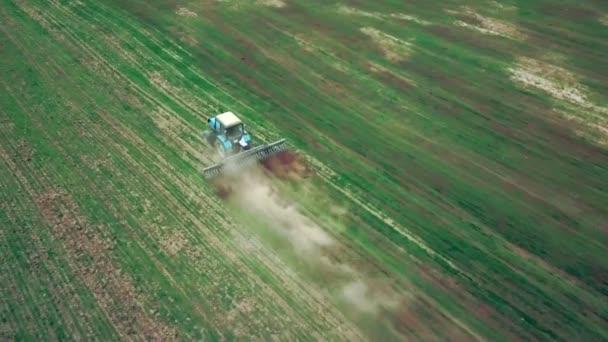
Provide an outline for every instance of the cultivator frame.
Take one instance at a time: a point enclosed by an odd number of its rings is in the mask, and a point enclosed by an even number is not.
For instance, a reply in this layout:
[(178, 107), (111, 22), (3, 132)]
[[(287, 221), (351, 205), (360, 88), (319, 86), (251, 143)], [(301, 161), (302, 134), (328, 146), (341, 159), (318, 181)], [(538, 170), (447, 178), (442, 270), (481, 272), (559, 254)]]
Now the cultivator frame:
[(264, 160), (277, 153), (284, 151), (288, 149), (286, 139), (281, 139), (272, 143), (258, 146), (246, 151), (241, 152), (235, 155), (230, 156), (221, 161), (221, 162), (204, 169), (203, 173), (206, 179), (212, 179), (225, 173), (227, 167), (240, 169), (262, 160)]

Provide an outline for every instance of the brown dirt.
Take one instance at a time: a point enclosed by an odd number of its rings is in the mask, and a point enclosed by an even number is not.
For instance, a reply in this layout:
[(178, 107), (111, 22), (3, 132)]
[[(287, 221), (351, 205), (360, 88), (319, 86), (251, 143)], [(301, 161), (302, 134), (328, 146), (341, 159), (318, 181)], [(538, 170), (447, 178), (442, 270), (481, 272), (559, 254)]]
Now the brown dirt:
[(392, 324), (396, 331), (406, 337), (414, 339), (416, 338), (416, 333), (424, 330), (424, 326), (418, 317), (420, 313), (417, 309), (418, 304), (416, 302), (406, 301), (408, 302), (401, 303), (398, 309), (396, 310), (392, 319)]
[(31, 162), (33, 158), (34, 153), (31, 144), (24, 139), (20, 139), (17, 146), (17, 150), (18, 154), (22, 161), (27, 162)]
[(438, 340), (437, 332), (441, 331), (441, 336), (449, 336), (450, 341), (468, 341), (479, 340), (478, 336), (471, 335), (468, 331), (451, 321), (444, 314), (438, 313), (431, 309), (435, 304), (419, 297), (418, 299), (402, 302), (399, 307), (393, 314), (391, 318), (391, 323), (393, 328), (402, 335), (405, 340)]
[(448, 12), (460, 19), (455, 21), (456, 26), (466, 27), (488, 35), (501, 36), (513, 39), (520, 40), (525, 39), (525, 34), (520, 31), (517, 26), (511, 23), (484, 16), (465, 6), (461, 11)]
[(319, 88), (321, 92), (325, 93), (326, 94), (330, 94), (336, 99), (344, 99), (346, 95), (345, 94), (346, 92), (344, 86), (339, 83), (332, 81), (323, 79), (321, 84)]
[(467, 289), (454, 278), (443, 274), (436, 269), (427, 265), (421, 265), (418, 269), (423, 278), (440, 289), (451, 294), (474, 315), (491, 326), (510, 336), (513, 341), (518, 340), (518, 337), (507, 330), (513, 323), (503, 316), (490, 306), (474, 297)]
[(163, 250), (171, 256), (175, 256), (179, 253), (188, 249), (189, 245), (188, 239), (181, 231), (177, 231), (171, 233), (164, 236), (160, 243)]
[(199, 45), (198, 41), (194, 36), (187, 34), (183, 33), (185, 34), (180, 34), (178, 35), (178, 39), (183, 43), (190, 47), (196, 47)]
[(91, 224), (83, 217), (78, 214), (78, 207), (76, 201), (64, 190), (52, 190), (39, 195), (36, 202), (42, 216), (51, 226), (53, 234), (64, 246), (75, 271), (91, 291), (102, 309), (122, 337), (132, 338), (138, 336), (151, 340), (173, 340), (177, 338), (177, 333), (175, 329), (147, 315), (145, 308), (141, 303), (136, 289), (131, 282), (129, 278), (115, 263), (110, 254), (115, 245), (110, 237), (103, 237), (101, 232), (107, 230)]
[(282, 151), (263, 161), (262, 165), (275, 176), (281, 179), (298, 180), (311, 176), (313, 172), (297, 154), (291, 151)]
[(214, 187), (215, 192), (219, 197), (223, 199), (227, 199), (233, 194), (233, 190), (228, 181), (221, 177), (219, 177), (219, 179), (213, 181), (212, 184)]
[(380, 67), (373, 64), (369, 64), (368, 69), (376, 75), (379, 80), (391, 88), (404, 91), (415, 87), (414, 83), (401, 77), (393, 73), (386, 69)]
[(255, 61), (252, 57), (248, 56), (241, 56), (240, 59), (246, 66), (252, 69), (254, 69), (258, 66), (257, 65)]
[(420, 323), (417, 318), (416, 312), (412, 312), (408, 306), (402, 306), (396, 314), (396, 321), (398, 324), (397, 328), (401, 331), (404, 328), (409, 328), (414, 329), (420, 325)]
[(400, 62), (406, 60), (411, 51), (411, 43), (405, 41), (374, 28), (370, 27), (364, 27), (359, 30), (374, 42), (376, 46), (389, 61), (394, 62)]

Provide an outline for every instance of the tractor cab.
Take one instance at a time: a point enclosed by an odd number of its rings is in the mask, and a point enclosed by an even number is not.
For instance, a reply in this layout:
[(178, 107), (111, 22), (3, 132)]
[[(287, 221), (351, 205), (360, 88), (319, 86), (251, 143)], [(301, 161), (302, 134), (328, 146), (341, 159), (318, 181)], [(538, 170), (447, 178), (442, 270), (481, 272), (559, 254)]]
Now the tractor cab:
[(230, 126), (226, 126), (225, 133), (224, 133), (227, 139), (233, 141), (239, 139), (243, 136), (244, 132), (244, 125), (241, 123)]
[(211, 140), (209, 142), (215, 145), (219, 152), (223, 155), (227, 153), (229, 154), (249, 149), (251, 141), (251, 137), (245, 129), (244, 125), (238, 117), (232, 112), (225, 112), (214, 117), (207, 119), (212, 130), (213, 134), (207, 137)]

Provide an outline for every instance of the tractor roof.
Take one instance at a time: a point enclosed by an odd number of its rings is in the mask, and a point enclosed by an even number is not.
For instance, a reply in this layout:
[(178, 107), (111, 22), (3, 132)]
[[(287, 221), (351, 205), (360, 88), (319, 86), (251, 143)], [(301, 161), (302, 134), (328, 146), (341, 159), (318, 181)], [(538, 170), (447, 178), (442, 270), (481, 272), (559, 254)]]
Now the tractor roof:
[(223, 126), (227, 128), (241, 123), (241, 121), (234, 113), (230, 112), (225, 112), (216, 116), (216, 119), (220, 121)]

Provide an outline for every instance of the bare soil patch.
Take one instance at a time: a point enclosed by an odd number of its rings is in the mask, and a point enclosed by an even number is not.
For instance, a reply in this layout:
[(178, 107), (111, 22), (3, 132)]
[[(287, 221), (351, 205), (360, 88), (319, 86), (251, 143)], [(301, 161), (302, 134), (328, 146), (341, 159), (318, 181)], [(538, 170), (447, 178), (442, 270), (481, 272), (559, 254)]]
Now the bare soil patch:
[(136, 289), (129, 278), (112, 259), (110, 254), (115, 245), (109, 233), (107, 228), (96, 226), (90, 223), (79, 214), (79, 209), (74, 199), (66, 191), (59, 189), (53, 189), (39, 195), (35, 200), (42, 216), (51, 227), (53, 236), (62, 243), (67, 253), (74, 270), (92, 292), (98, 303), (118, 332), (124, 338), (133, 338), (138, 337), (158, 341), (168, 341), (177, 339), (177, 331), (173, 328), (156, 319), (148, 316), (146, 311), (140, 300)]
[(193, 35), (182, 33), (183, 34), (179, 34), (178, 37), (179, 41), (180, 41), (190, 47), (196, 47), (199, 45), (198, 41)]
[(601, 145), (608, 145), (608, 108), (596, 105), (588, 97), (589, 89), (579, 83), (576, 75), (565, 69), (536, 59), (522, 57), (519, 60), (517, 66), (510, 68), (511, 76), (512, 80), (525, 86), (538, 89), (543, 91), (554, 98), (563, 101), (567, 109), (558, 111), (564, 117), (573, 122), (582, 124), (591, 130), (591, 132), (577, 131), (579, 134), (587, 137)]
[(262, 165), (274, 175), (280, 178), (284, 179), (299, 180), (310, 176), (313, 174), (313, 170), (309, 168), (303, 159), (293, 151), (282, 151), (263, 161)]
[(370, 64), (367, 68), (375, 74), (376, 74), (378, 79), (385, 84), (395, 89), (402, 90), (407, 90), (416, 87), (414, 82), (399, 75), (394, 74), (389, 70), (379, 65), (374, 64)]
[(176, 14), (181, 16), (190, 17), (197, 17), (198, 15), (194, 12), (185, 7), (181, 7), (176, 10)]
[(103, 169), (111, 169), (111, 162), (107, 157), (103, 156), (97, 156), (82, 154), (79, 157), (80, 161), (89, 168), (97, 173)]
[(234, 190), (232, 186), (229, 178), (221, 177), (217, 177), (212, 183), (214, 187), (216, 195), (223, 199), (228, 199), (234, 192)]
[(389, 61), (396, 62), (403, 61), (410, 55), (411, 49), (411, 45), (410, 43), (371, 27), (364, 27), (359, 30), (370, 38), (378, 47)]
[(513, 12), (518, 10), (518, 8), (517, 7), (513, 5), (509, 5), (501, 3), (497, 1), (491, 1), (491, 5), (497, 9), (503, 11)]
[(370, 12), (351, 7), (344, 5), (338, 6), (338, 13), (354, 16), (359, 16), (373, 18), (381, 20), (390, 19), (395, 19), (399, 20), (415, 22), (421, 25), (429, 25), (430, 22), (420, 19), (414, 16), (402, 13), (388, 13), (388, 14), (376, 12)]
[(412, 304), (408, 302), (406, 303), (402, 303), (399, 308), (395, 313), (395, 316), (393, 322), (397, 330), (405, 334), (408, 334), (410, 330), (416, 330), (420, 327), (422, 323), (418, 320), (418, 314)]
[(504, 37), (517, 40), (522, 40), (526, 39), (526, 35), (514, 24), (497, 19), (484, 16), (468, 8), (464, 8), (463, 11), (453, 12), (457, 15), (462, 16), (462, 20), (456, 20), (455, 23), (458, 26), (469, 28), (484, 34)]
[(168, 253), (169, 255), (174, 256), (189, 246), (188, 240), (181, 231), (178, 230), (164, 236), (161, 241), (161, 245), (164, 251)]
[(532, 86), (543, 90), (558, 99), (574, 103), (580, 105), (588, 106), (583, 90), (576, 80), (576, 76), (567, 70), (541, 61), (529, 58), (520, 58), (518, 62), (517, 68), (510, 69), (513, 79), (528, 86)]

